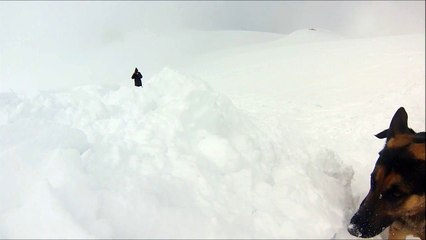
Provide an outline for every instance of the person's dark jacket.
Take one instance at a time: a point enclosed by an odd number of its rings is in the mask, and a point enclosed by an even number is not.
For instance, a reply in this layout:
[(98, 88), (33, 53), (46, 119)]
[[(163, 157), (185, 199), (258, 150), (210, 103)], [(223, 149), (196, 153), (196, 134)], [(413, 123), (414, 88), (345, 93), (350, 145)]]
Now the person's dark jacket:
[(132, 76), (131, 78), (134, 79), (135, 83), (135, 86), (139, 87), (142, 86), (142, 82), (141, 79), (143, 78), (142, 74), (138, 71), (136, 70)]

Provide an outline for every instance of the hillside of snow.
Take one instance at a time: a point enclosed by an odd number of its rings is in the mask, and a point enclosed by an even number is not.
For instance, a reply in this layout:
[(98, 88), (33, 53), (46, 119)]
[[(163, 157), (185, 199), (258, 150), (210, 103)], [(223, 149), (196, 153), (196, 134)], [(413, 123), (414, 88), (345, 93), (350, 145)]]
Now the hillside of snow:
[[(384, 142), (373, 135), (387, 128), (397, 107), (404, 106), (408, 113), (410, 128), (423, 132), (425, 120), (425, 34), (362, 39), (349, 39), (321, 30), (301, 30), (286, 36), (244, 32), (209, 32), (194, 38), (184, 37), (187, 49), (193, 43), (194, 48), (179, 60), (169, 62), (159, 72), (144, 78), (144, 88), (134, 88), (128, 74), (107, 83), (70, 87), (74, 83), (65, 81), (61, 90), (35, 90), (36, 94), (28, 94), (4, 88), (0, 89), (0, 221), (0, 238), (292, 238), (340, 239), (353, 237), (346, 232), (347, 223), (369, 188), (369, 176)], [(117, 60), (117, 68), (124, 72), (128, 62)], [(105, 53), (113, 54), (116, 48), (110, 45)], [(210, 42), (210, 49), (202, 44), (207, 38)], [(222, 39), (234, 39), (232, 44)]]

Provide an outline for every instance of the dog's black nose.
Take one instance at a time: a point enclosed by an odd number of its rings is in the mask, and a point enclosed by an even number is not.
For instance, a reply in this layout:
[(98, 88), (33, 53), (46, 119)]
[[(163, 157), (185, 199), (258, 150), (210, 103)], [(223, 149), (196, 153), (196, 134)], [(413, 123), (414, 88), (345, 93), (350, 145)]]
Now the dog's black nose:
[(366, 214), (360, 214), (358, 211), (352, 218), (349, 225), (348, 224), (348, 229), (347, 229), (350, 234), (356, 237), (362, 238), (366, 238), (370, 237), (369, 225), (365, 218), (363, 216)]
[(356, 237), (363, 238), (369, 238), (373, 237), (377, 235), (381, 232), (388, 226), (390, 225), (391, 221), (389, 222), (383, 222), (380, 226), (375, 223), (371, 222), (370, 218), (366, 218), (367, 215), (367, 217), (371, 217), (371, 212), (363, 213), (361, 213), (361, 215), (358, 211), (352, 218), (349, 225), (347, 229), (350, 234)]
[(352, 224), (349, 224), (347, 229), (350, 234), (357, 237), (362, 237), (362, 235), (360, 231), (357, 226), (351, 223)]

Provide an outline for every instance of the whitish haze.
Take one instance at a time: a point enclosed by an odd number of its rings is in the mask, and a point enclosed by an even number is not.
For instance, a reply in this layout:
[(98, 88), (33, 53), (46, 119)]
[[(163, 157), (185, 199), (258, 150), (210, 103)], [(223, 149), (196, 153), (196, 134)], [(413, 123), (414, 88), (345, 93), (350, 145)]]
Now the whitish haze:
[[(369, 2), (334, 2), (275, 2), (254, 1), (218, 2), (174, 2), (118, 2), (106, 1), (84, 2), (0, 2), (0, 91), (27, 91), (31, 89), (47, 89), (93, 83), (111, 83), (118, 84), (128, 80), (129, 73), (136, 64), (147, 76), (151, 76), (167, 65), (178, 61), (195, 47), (197, 51), (205, 52), (212, 50), (210, 46), (211, 40), (197, 39), (180, 35), (184, 29), (210, 30), (239, 30), (269, 32), (287, 34), (299, 29), (313, 27), (327, 29), (346, 36), (357, 37), (423, 32), (425, 27), (424, 2), (389, 1)], [(230, 38), (223, 41), (239, 43)], [(202, 48), (203, 43), (208, 44)]]

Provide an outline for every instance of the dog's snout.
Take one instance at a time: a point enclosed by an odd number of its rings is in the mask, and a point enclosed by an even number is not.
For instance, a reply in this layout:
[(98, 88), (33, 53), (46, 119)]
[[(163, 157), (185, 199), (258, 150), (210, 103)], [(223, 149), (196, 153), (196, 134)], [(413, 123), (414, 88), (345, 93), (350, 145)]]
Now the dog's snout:
[(393, 222), (386, 218), (382, 218), (370, 208), (366, 208), (365, 206), (361, 209), (356, 213), (355, 213), (350, 222), (347, 229), (350, 234), (356, 237), (365, 238), (370, 238), (375, 236), (384, 230), (388, 226)]

